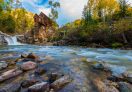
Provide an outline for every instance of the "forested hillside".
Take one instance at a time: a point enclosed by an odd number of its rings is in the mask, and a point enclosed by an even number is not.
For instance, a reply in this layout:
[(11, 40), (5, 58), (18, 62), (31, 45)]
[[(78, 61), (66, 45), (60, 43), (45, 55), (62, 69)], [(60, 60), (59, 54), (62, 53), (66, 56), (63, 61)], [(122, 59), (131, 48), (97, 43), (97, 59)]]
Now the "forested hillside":
[[(58, 10), (61, 6), (61, 3), (50, 0), (48, 2), (48, 6), (51, 10), (49, 16), (49, 18), (53, 21), (53, 26), (52, 26), (55, 30), (55, 35), (47, 38), (45, 39), (49, 39), (47, 41), (53, 42), (60, 41), (56, 43), (58, 44), (56, 45), (77, 45), (93, 47), (111, 47), (115, 48), (120, 47), (132, 47), (132, 19), (132, 5), (126, 0), (88, 0), (82, 12), (82, 18), (66, 24), (62, 27), (58, 28), (57, 20), (59, 16), (59, 14)], [(24, 9), (20, 0), (10, 0), (4, 1), (6, 0), (0, 0), (0, 31), (10, 34), (23, 34), (29, 31), (34, 28), (34, 20), (33, 18), (34, 14)]]
[(6, 0), (0, 0), (0, 31), (10, 34), (15, 34), (13, 33), (17, 34), (24, 33), (30, 30), (34, 24), (34, 22), (33, 18), (34, 14), (25, 10), (22, 6), (21, 2), (18, 0), (10, 0), (4, 1)]
[(80, 45), (89, 46), (92, 44), (103, 47), (105, 47), (104, 45), (111, 47), (118, 47), (122, 46), (126, 44), (131, 44), (132, 24), (132, 8), (130, 4), (125, 0), (88, 0), (87, 4), (88, 5), (84, 6), (84, 9), (82, 13), (82, 19), (79, 19), (71, 23), (68, 23), (59, 29), (54, 39), (56, 40), (60, 40), (61, 39), (65, 40), (65, 44), (75, 45), (76, 44)]

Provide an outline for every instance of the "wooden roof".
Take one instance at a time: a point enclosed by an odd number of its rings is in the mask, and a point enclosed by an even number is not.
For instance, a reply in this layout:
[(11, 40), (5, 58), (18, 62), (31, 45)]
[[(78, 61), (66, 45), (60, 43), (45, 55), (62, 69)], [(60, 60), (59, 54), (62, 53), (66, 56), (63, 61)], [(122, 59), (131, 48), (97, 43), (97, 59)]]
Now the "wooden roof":
[(36, 14), (35, 13), (34, 18), (35, 22), (39, 23), (47, 27), (48, 26), (52, 26), (52, 22), (53, 23), (51, 19), (42, 12), (38, 15)]

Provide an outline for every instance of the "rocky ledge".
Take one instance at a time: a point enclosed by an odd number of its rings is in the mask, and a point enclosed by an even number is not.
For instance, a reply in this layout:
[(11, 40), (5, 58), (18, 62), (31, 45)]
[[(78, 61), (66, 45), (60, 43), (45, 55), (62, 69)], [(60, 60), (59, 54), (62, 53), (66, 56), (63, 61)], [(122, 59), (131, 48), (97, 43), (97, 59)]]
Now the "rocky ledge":
[(8, 45), (8, 43), (5, 38), (6, 37), (8, 37), (8, 35), (0, 31), (0, 45)]

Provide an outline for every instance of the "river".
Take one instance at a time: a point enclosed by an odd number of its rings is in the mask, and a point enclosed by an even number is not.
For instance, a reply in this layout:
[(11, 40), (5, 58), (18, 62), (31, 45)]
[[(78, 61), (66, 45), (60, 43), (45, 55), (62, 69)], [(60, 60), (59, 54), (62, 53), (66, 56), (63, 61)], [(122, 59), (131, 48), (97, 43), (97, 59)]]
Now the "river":
[[(100, 62), (104, 61), (114, 65), (117, 65), (117, 67), (115, 67), (115, 71), (119, 72), (123, 70), (121, 69), (127, 69), (127, 71), (132, 72), (132, 50), (121, 50), (102, 48), (98, 48), (100, 49), (94, 48), (89, 48), (77, 47), (59, 46), (44, 46), (26, 45), (12, 45), (8, 46), (0, 46), (0, 60), (12, 60), (18, 57), (22, 54), (27, 54), (32, 52), (36, 54), (42, 58), (40, 59), (44, 61), (42, 62), (49, 62), (43, 67), (48, 68), (52, 71), (62, 71), (69, 74), (74, 77), (74, 81), (63, 89), (63, 90), (59, 92), (95, 92), (97, 91), (92, 91), (95, 89), (89, 85), (91, 85), (90, 79), (96, 77), (94, 76), (98, 76), (96, 74), (91, 75), (91, 73), (89, 70), (88, 66), (84, 62), (80, 62), (80, 58), (85, 58), (89, 61), (100, 61)], [(119, 67), (124, 67), (120, 69), (119, 68)], [(73, 90), (74, 88), (74, 91)]]

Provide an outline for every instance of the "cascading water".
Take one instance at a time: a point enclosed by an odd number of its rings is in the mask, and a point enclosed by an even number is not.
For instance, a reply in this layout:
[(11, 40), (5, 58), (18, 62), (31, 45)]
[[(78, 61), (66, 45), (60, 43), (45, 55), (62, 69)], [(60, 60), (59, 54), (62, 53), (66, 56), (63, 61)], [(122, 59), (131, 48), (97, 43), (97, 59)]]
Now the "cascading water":
[(17, 37), (15, 36), (7, 36), (9, 37), (5, 37), (5, 39), (8, 43), (8, 45), (23, 45), (17, 41)]

